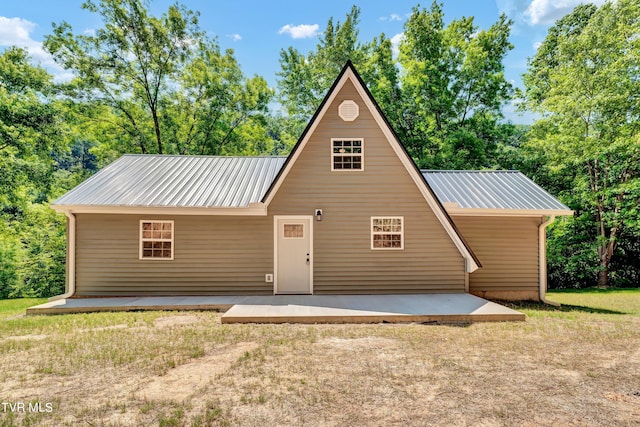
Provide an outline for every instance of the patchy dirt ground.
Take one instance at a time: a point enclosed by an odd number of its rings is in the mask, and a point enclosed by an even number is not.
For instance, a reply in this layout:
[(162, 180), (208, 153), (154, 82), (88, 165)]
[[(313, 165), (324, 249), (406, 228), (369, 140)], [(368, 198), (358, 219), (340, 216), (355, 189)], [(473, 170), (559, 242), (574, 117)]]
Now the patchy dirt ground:
[(9, 403), (51, 404), (53, 411), (0, 411), (0, 425), (97, 426), (290, 426), (398, 425), (561, 426), (640, 426), (640, 316), (635, 312), (591, 312), (580, 309), (552, 312), (527, 307), (527, 322), (460, 325), (221, 325), (220, 314), (205, 312), (173, 313), (104, 313), (42, 317), (0, 318), (0, 400)]

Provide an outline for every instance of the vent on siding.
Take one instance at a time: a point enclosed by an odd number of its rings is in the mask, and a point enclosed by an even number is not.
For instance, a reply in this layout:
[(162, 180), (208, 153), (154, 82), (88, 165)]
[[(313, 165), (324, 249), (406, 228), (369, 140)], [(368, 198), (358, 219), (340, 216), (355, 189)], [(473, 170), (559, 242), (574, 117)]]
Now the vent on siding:
[(339, 110), (338, 112), (343, 121), (354, 121), (359, 115), (359, 108), (357, 104), (352, 100), (344, 100), (339, 106)]

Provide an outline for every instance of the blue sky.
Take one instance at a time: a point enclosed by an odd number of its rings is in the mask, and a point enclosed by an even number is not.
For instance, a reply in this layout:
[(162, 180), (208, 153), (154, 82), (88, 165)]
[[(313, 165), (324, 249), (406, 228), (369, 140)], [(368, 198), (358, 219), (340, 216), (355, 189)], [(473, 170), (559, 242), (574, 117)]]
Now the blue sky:
[[(368, 41), (383, 32), (396, 41), (402, 33), (404, 23), (417, 1), (396, 0), (392, 1), (361, 0), (357, 2), (326, 0), (314, 2), (298, 1), (195, 0), (179, 1), (190, 9), (200, 12), (200, 26), (211, 36), (216, 36), (221, 47), (233, 49), (245, 75), (259, 74), (266, 78), (270, 85), (275, 86), (280, 49), (292, 46), (305, 53), (314, 47), (329, 18), (342, 21), (354, 3), (361, 8), (360, 36), (362, 41)], [(521, 86), (521, 76), (526, 70), (527, 59), (535, 54), (535, 50), (554, 21), (570, 11), (583, 0), (450, 0), (444, 2), (445, 21), (473, 15), (477, 26), (487, 29), (504, 11), (514, 22), (511, 37), (514, 48), (505, 60), (505, 76), (517, 86)], [(35, 62), (39, 62), (60, 80), (69, 78), (70, 74), (56, 65), (42, 47), (42, 40), (51, 30), (51, 23), (65, 21), (71, 24), (76, 33), (93, 30), (102, 26), (99, 17), (81, 9), (82, 0), (67, 0), (60, 2), (49, 0), (16, 0), (3, 2), (0, 6), (0, 50), (12, 45), (27, 47)], [(531, 115), (519, 116), (507, 105), (504, 116), (515, 123), (531, 122)], [(156, 0), (151, 2), (152, 13), (159, 15), (176, 1)], [(422, 3), (428, 7), (430, 0)], [(604, 0), (595, 0), (598, 5)]]

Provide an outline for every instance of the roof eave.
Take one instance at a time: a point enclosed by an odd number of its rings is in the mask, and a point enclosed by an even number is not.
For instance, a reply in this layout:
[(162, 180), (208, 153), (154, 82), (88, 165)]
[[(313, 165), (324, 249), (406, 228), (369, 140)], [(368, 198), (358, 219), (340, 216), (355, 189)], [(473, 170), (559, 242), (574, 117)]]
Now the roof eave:
[(152, 215), (201, 215), (210, 216), (214, 215), (229, 216), (267, 216), (267, 211), (266, 206), (262, 203), (250, 203), (249, 206), (237, 207), (188, 207), (166, 206), (119, 206), (97, 205), (68, 205), (52, 204), (51, 208), (60, 213), (89, 214), (129, 214)]
[(572, 216), (575, 212), (572, 210), (550, 209), (514, 209), (492, 208), (449, 208), (447, 211), (449, 215), (456, 216), (491, 216), (514, 217), (525, 217), (556, 216)]

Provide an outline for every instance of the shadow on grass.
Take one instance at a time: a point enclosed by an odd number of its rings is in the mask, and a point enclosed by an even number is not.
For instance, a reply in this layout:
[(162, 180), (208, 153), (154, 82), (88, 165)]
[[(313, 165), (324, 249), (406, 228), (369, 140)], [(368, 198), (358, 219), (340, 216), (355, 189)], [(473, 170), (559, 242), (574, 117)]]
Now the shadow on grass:
[(620, 311), (594, 307), (583, 306), (564, 304), (558, 307), (542, 303), (530, 301), (520, 301), (516, 302), (508, 301), (495, 301), (500, 304), (516, 310), (523, 310), (521, 309), (531, 310), (553, 312), (580, 312), (594, 314), (606, 314), (625, 315), (630, 313)]
[(591, 287), (587, 288), (571, 288), (553, 289), (549, 289), (550, 294), (556, 293), (567, 294), (600, 294), (623, 293), (640, 293), (640, 288), (622, 288), (618, 287), (602, 288)]

